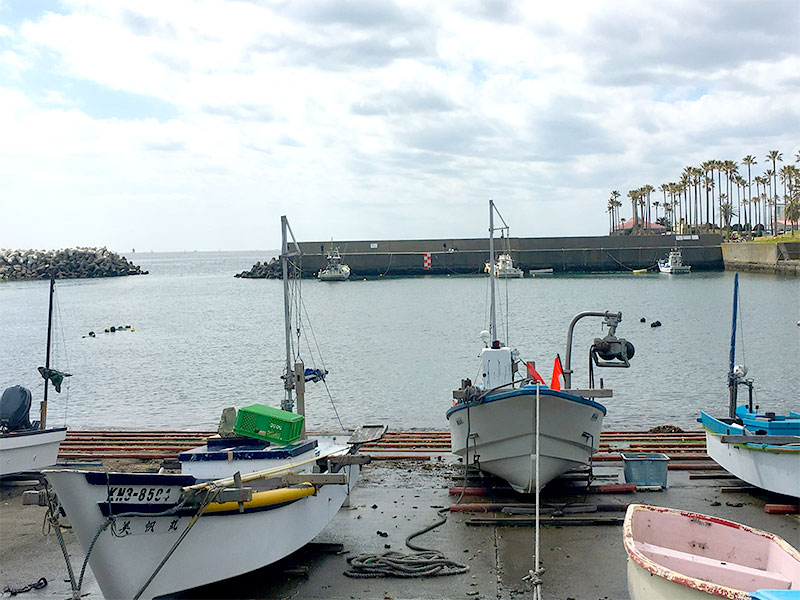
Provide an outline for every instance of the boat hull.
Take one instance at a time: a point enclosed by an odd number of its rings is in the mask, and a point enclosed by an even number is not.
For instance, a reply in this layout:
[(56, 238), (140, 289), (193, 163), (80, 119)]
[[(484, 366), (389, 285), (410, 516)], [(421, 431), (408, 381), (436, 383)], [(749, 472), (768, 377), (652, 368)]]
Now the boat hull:
[(318, 275), (318, 279), (321, 281), (345, 281), (349, 279), (350, 275), (350, 271), (348, 270), (346, 271), (321, 271)]
[(666, 266), (659, 263), (659, 272), (667, 274), (689, 274), (691, 271), (691, 266), (682, 266), (678, 267), (674, 266)]
[[(328, 525), (344, 502), (359, 473), (359, 465), (347, 465), (343, 467), (348, 483), (321, 486), (314, 495), (289, 492), (277, 500), (240, 512), (236, 509), (207, 513), (199, 517), (192, 528), (141, 596), (149, 598), (192, 588), (246, 573), (270, 564), (292, 553), (312, 540)], [(195, 510), (175, 514), (120, 517), (98, 537), (89, 560), (89, 565), (106, 598), (133, 598), (186, 529)], [(183, 486), (197, 480), (186, 475), (112, 474), (110, 483), (103, 481), (107, 474), (65, 470), (46, 472), (84, 550), (88, 549), (96, 533), (106, 520), (105, 514), (110, 510), (116, 513), (167, 509), (170, 504), (130, 504), (141, 497), (176, 500)], [(124, 494), (112, 503), (107, 502), (110, 491), (112, 495)]]
[(706, 435), (707, 454), (717, 463), (735, 476), (752, 485), (772, 492), (800, 498), (800, 445), (782, 447), (769, 445), (728, 443), (722, 441), (722, 435), (742, 435), (744, 430), (741, 426), (729, 425), (701, 412), (701, 419)]
[(669, 600), (725, 598), (732, 600), (750, 600), (750, 594), (760, 589), (795, 590), (800, 583), (800, 553), (778, 536), (734, 522), (703, 514), (655, 506), (632, 504), (628, 508), (623, 526), (623, 542), (628, 558), (627, 568), (629, 596), (633, 600)]
[(66, 438), (66, 428), (54, 428), (50, 429), (15, 432), (0, 435), (0, 476), (52, 466), (56, 463), (60, 444)]
[(710, 600), (715, 596), (707, 592), (691, 588), (654, 574), (640, 566), (628, 556), (627, 563), (627, 581), (630, 600)]
[[(527, 386), (513, 391), (491, 394), (480, 403), (456, 405), (447, 413), (451, 434), (451, 450), (468, 465), (477, 461), (481, 470), (505, 479), (517, 492), (528, 493), (535, 491), (536, 415), (536, 386)], [(576, 467), (587, 464), (598, 447), (605, 409), (600, 404), (572, 395), (542, 387), (540, 391), (541, 422), (540, 427), (540, 488), (559, 475)], [(466, 443), (469, 437), (469, 449)]]

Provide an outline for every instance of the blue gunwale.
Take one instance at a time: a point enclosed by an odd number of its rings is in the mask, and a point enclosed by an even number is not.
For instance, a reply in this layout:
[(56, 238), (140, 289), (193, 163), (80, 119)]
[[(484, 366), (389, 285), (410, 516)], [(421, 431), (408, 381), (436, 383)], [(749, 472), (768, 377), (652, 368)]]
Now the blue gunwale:
[[(733, 435), (741, 434), (746, 428), (736, 424), (728, 424), (710, 415), (704, 411), (701, 411), (700, 422), (704, 429), (709, 433), (716, 436)], [(766, 444), (755, 441), (751, 443), (732, 443), (733, 446), (750, 450), (782, 452), (800, 452), (800, 447), (794, 445)]]
[(556, 390), (553, 390), (546, 385), (526, 385), (521, 388), (505, 391), (492, 392), (477, 402), (459, 403), (454, 405), (446, 411), (446, 417), (449, 419), (452, 414), (460, 410), (513, 397), (525, 395), (530, 395), (535, 398), (537, 386), (540, 388), (540, 394), (558, 397), (567, 400), (590, 406), (599, 410), (606, 416), (607, 410), (603, 405), (588, 399), (582, 397)]

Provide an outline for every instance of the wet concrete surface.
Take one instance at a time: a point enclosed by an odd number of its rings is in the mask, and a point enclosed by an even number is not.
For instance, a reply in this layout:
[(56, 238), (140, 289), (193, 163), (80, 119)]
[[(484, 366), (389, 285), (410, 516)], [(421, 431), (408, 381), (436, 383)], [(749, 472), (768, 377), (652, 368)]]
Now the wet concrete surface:
[[(355, 579), (344, 576), (348, 557), (363, 553), (411, 552), (404, 544), (405, 537), (436, 521), (439, 509), (456, 501), (447, 488), (459, 484), (460, 466), (437, 460), (432, 462), (404, 461), (381, 461), (367, 466), (348, 506), (342, 509), (328, 528), (310, 546), (269, 567), (242, 576), (181, 593), (177, 598), (318, 598), (351, 600), (360, 599), (509, 599), (531, 597), (530, 588), (523, 578), (533, 566), (534, 528), (529, 526), (466, 525), (475, 515), (468, 513), (450, 513), (445, 524), (413, 540), (419, 545), (443, 552), (449, 559), (469, 565), (470, 571), (461, 575), (415, 579)], [(541, 531), (544, 598), (564, 600), (627, 599), (626, 558), (619, 525), (543, 527)], [(67, 598), (71, 595), (62, 553), (54, 535), (41, 535), (45, 508), (21, 505), (21, 487), (0, 487), (0, 587), (21, 587), (46, 576), (49, 586), (17, 597), (26, 599)], [(670, 471), (667, 491), (629, 494), (564, 496), (545, 491), (543, 502), (648, 503), (712, 514), (776, 533), (795, 546), (800, 546), (800, 520), (797, 515), (766, 515), (764, 501), (778, 501), (764, 493), (720, 493), (720, 485), (731, 485), (730, 480), (690, 480), (686, 471)], [(77, 574), (84, 555), (71, 532), (64, 536)], [(103, 597), (89, 570), (82, 591), (89, 599)], [(515, 496), (518, 501), (532, 502), (532, 497)], [(462, 501), (492, 501), (486, 498), (466, 498)], [(622, 468), (604, 467), (612, 475)], [(329, 544), (342, 544), (341, 552)]]

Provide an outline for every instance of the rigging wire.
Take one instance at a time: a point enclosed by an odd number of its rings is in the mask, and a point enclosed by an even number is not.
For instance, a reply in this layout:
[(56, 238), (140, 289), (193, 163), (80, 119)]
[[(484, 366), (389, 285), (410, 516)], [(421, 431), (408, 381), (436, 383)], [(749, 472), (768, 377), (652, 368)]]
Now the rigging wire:
[[(301, 297), (300, 303), (308, 321), (308, 328), (311, 333), (323, 371), (327, 372), (323, 357), (309, 316), (304, 302)], [(325, 380), (324, 376), (322, 380), (338, 422), (342, 430), (346, 430), (341, 419), (326, 380)], [(314, 360), (314, 354), (309, 341), (308, 336), (306, 336), (306, 342), (308, 346), (312, 364), (312, 366), (316, 367)]]

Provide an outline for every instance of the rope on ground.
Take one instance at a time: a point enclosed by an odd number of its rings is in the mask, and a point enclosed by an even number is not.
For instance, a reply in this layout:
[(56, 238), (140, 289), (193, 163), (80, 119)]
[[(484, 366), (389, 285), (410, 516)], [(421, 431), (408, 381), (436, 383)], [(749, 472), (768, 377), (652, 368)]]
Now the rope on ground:
[(376, 578), (380, 577), (413, 578), (462, 574), (468, 571), (470, 567), (449, 560), (437, 551), (429, 551), (406, 554), (399, 552), (390, 551), (382, 554), (364, 554), (352, 557), (347, 560), (350, 568), (343, 574), (352, 578)]
[(41, 589), (47, 586), (48, 583), (45, 577), (42, 577), (37, 581), (19, 588), (15, 588), (8, 586), (3, 590), (3, 594), (7, 594), (11, 596), (15, 596), (18, 594), (27, 592), (36, 589)]
[(448, 508), (443, 508), (438, 511), (440, 519), (436, 522), (406, 537), (405, 543), (409, 548), (418, 552), (407, 554), (391, 551), (380, 554), (362, 554), (346, 559), (351, 568), (345, 571), (344, 575), (353, 578), (372, 578), (385, 577), (408, 578), (440, 576), (462, 574), (469, 571), (469, 566), (447, 559), (440, 551), (421, 547), (411, 542), (412, 539), (446, 523)]

